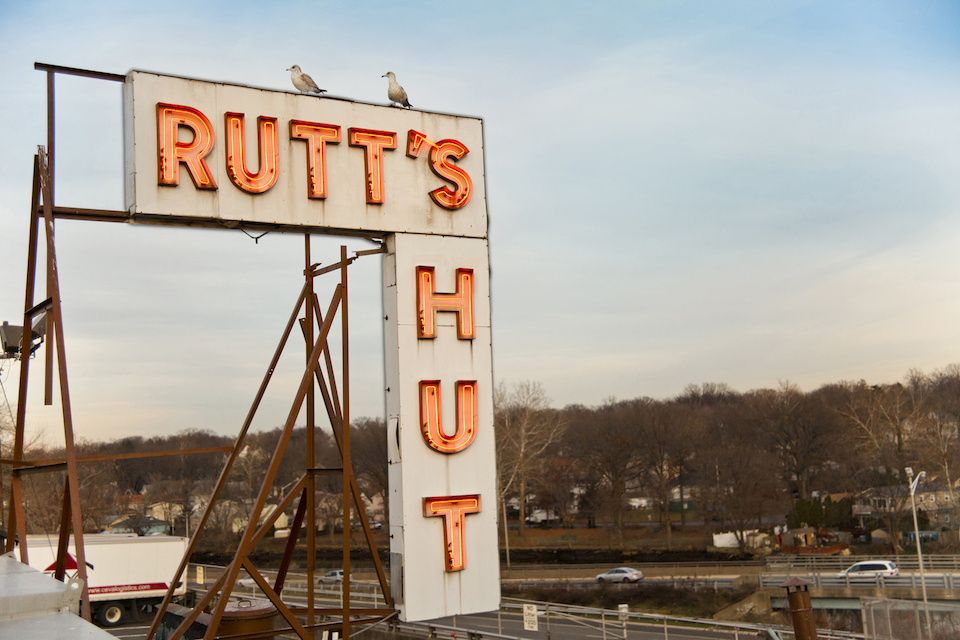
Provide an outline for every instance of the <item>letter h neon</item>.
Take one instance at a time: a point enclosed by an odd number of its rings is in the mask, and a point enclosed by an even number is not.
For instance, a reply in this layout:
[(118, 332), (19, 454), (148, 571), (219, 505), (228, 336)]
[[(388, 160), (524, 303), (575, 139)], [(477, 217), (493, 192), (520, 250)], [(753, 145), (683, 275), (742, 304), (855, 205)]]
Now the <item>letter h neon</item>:
[(473, 269), (456, 269), (456, 291), (452, 293), (435, 293), (435, 267), (417, 266), (416, 271), (417, 283), (418, 337), (422, 339), (436, 339), (436, 325), (435, 312), (440, 311), (456, 312), (457, 318), (457, 339), (468, 340), (475, 338), (474, 307), (473, 300), (474, 294)]

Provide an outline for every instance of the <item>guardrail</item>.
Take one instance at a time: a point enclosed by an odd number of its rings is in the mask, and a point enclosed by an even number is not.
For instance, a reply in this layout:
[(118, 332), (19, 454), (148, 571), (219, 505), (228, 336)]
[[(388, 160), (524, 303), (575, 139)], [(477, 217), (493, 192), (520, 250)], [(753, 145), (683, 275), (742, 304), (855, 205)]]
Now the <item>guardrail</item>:
[[(715, 590), (733, 588), (739, 576), (731, 576), (727, 577), (692, 577), (688, 578), (678, 577), (646, 577), (638, 584), (654, 584), (658, 586), (668, 586), (677, 589), (690, 589), (697, 590), (702, 588)], [(595, 580), (587, 579), (571, 579), (562, 581), (561, 585), (567, 588), (582, 589), (597, 588), (598, 584)], [(522, 589), (540, 587), (544, 585), (544, 581), (534, 580), (521, 580), (511, 580), (510, 585)], [(603, 588), (618, 590), (636, 588), (636, 583), (603, 583)]]
[[(921, 581), (919, 573), (912, 573), (889, 577), (880, 576), (870, 577), (856, 577), (833, 575), (822, 573), (760, 573), (760, 587), (778, 587), (792, 577), (800, 577), (810, 582), (812, 587), (883, 588), (921, 588)], [(960, 589), (960, 573), (927, 573), (924, 578), (927, 588)]]
[(720, 561), (704, 562), (677, 562), (633, 563), (629, 562), (613, 563), (579, 564), (519, 564), (513, 563), (509, 569), (501, 565), (501, 574), (510, 571), (568, 571), (572, 569), (590, 571), (602, 572), (612, 568), (627, 566), (640, 569), (649, 568), (674, 568), (678, 569), (715, 568), (721, 568), (735, 566), (754, 566), (761, 567), (766, 566), (767, 561), (760, 560), (756, 561), (738, 561), (724, 562)]
[[(501, 605), (502, 610), (516, 609), (522, 611), (523, 604), (534, 604), (546, 615), (553, 613), (590, 619), (602, 622), (607, 619), (613, 622), (624, 619), (639, 624), (669, 629), (678, 626), (687, 627), (694, 626), (728, 632), (738, 637), (745, 632), (753, 635), (744, 637), (756, 637), (757, 632), (769, 629), (774, 629), (793, 637), (793, 629), (784, 626), (729, 622), (715, 620), (635, 612), (625, 612), (573, 605), (568, 605), (510, 598), (502, 598)], [(818, 638), (825, 640), (851, 640), (864, 638), (863, 634), (851, 632), (817, 629)], [(664, 631), (664, 637), (669, 637), (668, 631)]]
[[(765, 562), (768, 571), (780, 571), (795, 569), (805, 569), (809, 571), (833, 571), (838, 572), (857, 562), (868, 561), (893, 561), (900, 569), (920, 570), (916, 555), (827, 556), (780, 555), (768, 557)], [(960, 572), (960, 555), (932, 555), (924, 554), (923, 561), (925, 571), (951, 571)]]

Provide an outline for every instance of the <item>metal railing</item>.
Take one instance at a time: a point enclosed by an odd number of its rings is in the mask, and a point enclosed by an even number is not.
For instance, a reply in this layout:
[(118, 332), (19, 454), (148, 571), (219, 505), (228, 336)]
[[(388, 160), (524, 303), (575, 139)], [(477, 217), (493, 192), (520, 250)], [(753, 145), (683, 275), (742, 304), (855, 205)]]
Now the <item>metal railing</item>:
[(864, 627), (864, 639), (869, 640), (899, 640), (903, 638), (916, 638), (916, 640), (936, 640), (960, 637), (960, 606), (940, 603), (937, 607), (930, 607), (930, 624), (928, 628), (926, 613), (923, 604), (916, 601), (873, 598), (861, 598), (862, 616)]
[(527, 571), (539, 571), (558, 572), (576, 570), (603, 572), (612, 568), (627, 566), (642, 570), (646, 568), (654, 568), (661, 569), (665, 568), (684, 569), (744, 567), (748, 566), (761, 567), (766, 566), (770, 561), (756, 560), (735, 561), (725, 562), (721, 561), (667, 562), (643, 563), (622, 562), (618, 563), (576, 564), (512, 564), (508, 570), (505, 566), (501, 566), (501, 573)]
[[(667, 586), (677, 589), (690, 589), (694, 590), (709, 589), (716, 591), (733, 588), (739, 576), (702, 577), (646, 577), (638, 584), (645, 585)], [(599, 586), (595, 580), (581, 579), (571, 579), (563, 582), (561, 586), (571, 589), (593, 589)], [(543, 581), (534, 579), (526, 580), (521, 579), (510, 582), (511, 586), (521, 589), (537, 588), (544, 585)], [(604, 583), (601, 588), (619, 590), (636, 588), (636, 583)]]
[[(573, 605), (569, 605), (511, 598), (503, 598), (501, 602), (501, 610), (522, 610), (524, 604), (534, 604), (547, 616), (554, 614), (566, 617), (570, 616), (610, 625), (614, 630), (619, 620), (644, 625), (644, 633), (649, 634), (659, 628), (664, 629), (664, 638), (669, 638), (670, 630), (680, 627), (689, 627), (708, 628), (717, 631), (724, 631), (736, 638), (754, 638), (759, 630), (774, 629), (781, 632), (786, 637), (793, 637), (793, 630), (784, 626), (744, 623), (636, 612), (626, 612)], [(825, 640), (844, 640), (863, 639), (863, 634), (834, 630), (818, 629), (818, 638)]]
[[(908, 573), (890, 577), (878, 576), (868, 577), (862, 576), (852, 577), (848, 574), (844, 576), (832, 575), (825, 573), (762, 573), (759, 577), (761, 587), (778, 587), (792, 577), (799, 577), (810, 582), (812, 587), (881, 588), (921, 588), (921, 579), (919, 573)], [(925, 582), (928, 589), (934, 588), (943, 589), (960, 589), (960, 573), (925, 573)]]
[[(765, 562), (768, 572), (781, 572), (794, 570), (819, 571), (833, 571), (838, 572), (857, 562), (868, 561), (893, 561), (900, 569), (919, 570), (919, 565), (916, 555), (905, 554), (897, 556), (893, 555), (850, 556), (824, 556), (784, 555), (768, 557)], [(960, 555), (930, 555), (924, 554), (923, 561), (925, 571), (949, 571), (960, 572)]]

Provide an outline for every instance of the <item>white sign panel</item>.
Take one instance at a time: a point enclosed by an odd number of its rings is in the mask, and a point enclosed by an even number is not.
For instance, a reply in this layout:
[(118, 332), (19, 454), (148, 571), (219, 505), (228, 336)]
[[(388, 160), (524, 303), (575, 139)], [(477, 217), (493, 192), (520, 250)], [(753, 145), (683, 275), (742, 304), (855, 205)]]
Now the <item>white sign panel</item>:
[(242, 223), (276, 225), (278, 229), (384, 235), (387, 249), (384, 259), (384, 297), (390, 490), (391, 588), (404, 621), (496, 610), (500, 601), (489, 279), (482, 126), (479, 119), (459, 117), (133, 71), (126, 77), (124, 102), (126, 193), (128, 209), (135, 221), (232, 227)]
[(135, 220), (181, 222), (198, 219), (230, 226), (240, 221), (348, 232), (405, 232), (486, 238), (482, 122), (476, 119), (341, 100), (131, 71), (124, 88), (126, 203)]
[(445, 616), (495, 610), (499, 605), (499, 559), (496, 508), (496, 466), (493, 418), (488, 249), (486, 240), (405, 234), (388, 237), (384, 269), (384, 295), (390, 495), (391, 583), (403, 621), (425, 620)]
[(533, 604), (523, 604), (523, 616), (524, 630), (529, 631), (539, 631), (537, 612), (537, 605)]

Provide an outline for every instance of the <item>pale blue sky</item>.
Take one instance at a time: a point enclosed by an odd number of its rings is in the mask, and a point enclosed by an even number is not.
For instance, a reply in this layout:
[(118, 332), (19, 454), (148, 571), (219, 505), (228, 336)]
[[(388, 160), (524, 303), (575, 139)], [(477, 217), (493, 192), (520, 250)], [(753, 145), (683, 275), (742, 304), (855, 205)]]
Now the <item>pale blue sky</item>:
[[(385, 71), (393, 70), (417, 107), (484, 118), (493, 287), (494, 361), (496, 379), (541, 381), (556, 404), (601, 402), (605, 397), (674, 396), (690, 382), (717, 381), (745, 391), (790, 380), (807, 389), (839, 379), (898, 380), (912, 367), (932, 370), (960, 360), (960, 10), (955, 2), (795, 2), (477, 3), (214, 3), (42, 2), (1, 4), (0, 185), (0, 319), (20, 324), (32, 153), (45, 140), (44, 75), (32, 69), (35, 61), (119, 73), (133, 68), (289, 90), (288, 66), (297, 63), (335, 96), (385, 103)], [(256, 245), (240, 233), (137, 228), (121, 225), (63, 222), (58, 225), (69, 365), (78, 435), (96, 438), (205, 428), (236, 433), (300, 285), (302, 238), (270, 234)], [(58, 204), (115, 208), (122, 206), (119, 87), (108, 83), (58, 78)], [(372, 258), (354, 274), (354, 415), (382, 414), (382, 361), (379, 331), (379, 264)], [(283, 421), (300, 352), (280, 376), (289, 385), (272, 395), (259, 427), (271, 427)], [(36, 406), (30, 413), (36, 424), (58, 432), (58, 415)], [(315, 242), (318, 260), (333, 261), (338, 241)], [(7, 363), (1, 375), (9, 396), (16, 387), (16, 368)]]

